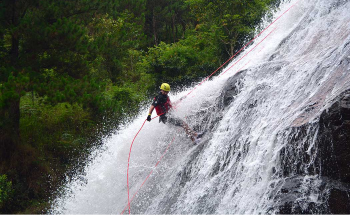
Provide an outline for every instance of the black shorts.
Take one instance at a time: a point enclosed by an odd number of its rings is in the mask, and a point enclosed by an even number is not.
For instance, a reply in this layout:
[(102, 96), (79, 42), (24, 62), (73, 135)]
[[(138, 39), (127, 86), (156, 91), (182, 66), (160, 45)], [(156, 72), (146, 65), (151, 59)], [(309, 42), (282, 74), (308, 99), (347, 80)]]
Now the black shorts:
[(183, 126), (183, 124), (184, 124), (182, 120), (174, 117), (170, 116), (161, 115), (159, 119), (159, 122), (163, 122), (164, 124), (169, 123), (175, 126)]

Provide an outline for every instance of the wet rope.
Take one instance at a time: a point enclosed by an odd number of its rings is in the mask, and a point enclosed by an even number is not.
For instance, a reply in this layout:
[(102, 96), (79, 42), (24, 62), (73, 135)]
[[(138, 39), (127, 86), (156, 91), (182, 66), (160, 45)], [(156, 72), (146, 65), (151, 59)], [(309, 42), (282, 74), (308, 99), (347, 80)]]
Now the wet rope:
[(130, 213), (130, 207), (129, 192), (129, 172), (130, 158), (132, 147), (136, 138), (142, 129), (144, 125), (147, 120), (145, 120), (142, 125), (141, 127), (135, 136), (130, 147), (129, 155), (128, 158), (127, 173), (127, 187), (128, 197), (128, 201), (129, 215)]
[[(132, 197), (129, 203), (133, 202), (132, 201), (139, 191), (141, 189), (148, 179), (153, 172), (153, 171), (158, 165), (167, 152), (170, 147), (174, 141), (175, 139), (175, 135), (174, 135), (171, 142), (168, 145), (166, 149), (163, 153), (154, 167), (150, 172), (141, 185)], [(128, 206), (129, 208), (129, 214), (130, 212), (130, 204), (129, 204), (126, 206), (125, 207), (121, 213), (122, 214), (124, 213)]]

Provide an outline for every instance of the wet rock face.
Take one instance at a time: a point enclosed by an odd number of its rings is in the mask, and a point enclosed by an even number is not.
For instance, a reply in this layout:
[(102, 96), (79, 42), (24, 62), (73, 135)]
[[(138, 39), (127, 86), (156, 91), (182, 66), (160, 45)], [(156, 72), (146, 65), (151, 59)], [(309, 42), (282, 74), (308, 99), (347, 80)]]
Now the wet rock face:
[(322, 168), (321, 175), (329, 177), (333, 179), (338, 180), (345, 183), (350, 183), (350, 90), (341, 94), (339, 98), (328, 110), (323, 112), (320, 118), (320, 132), (318, 140), (321, 150), (321, 164)]
[[(194, 130), (200, 130), (213, 131), (214, 129), (222, 119), (222, 114), (223, 110), (229, 106), (233, 102), (236, 95), (240, 92), (243, 85), (243, 80), (248, 70), (243, 70), (228, 79), (223, 88), (221, 95), (217, 99), (214, 105), (212, 104), (204, 104), (202, 110), (199, 111), (193, 116), (192, 121), (197, 121), (198, 123), (193, 126)], [(207, 125), (206, 129), (202, 127), (203, 125)]]
[(233, 101), (235, 96), (240, 92), (240, 90), (243, 86), (243, 79), (247, 72), (247, 70), (243, 70), (228, 79), (222, 91), (223, 92), (221, 96), (219, 97), (223, 100), (222, 101), (218, 103), (220, 104), (222, 108), (224, 108), (228, 106)]
[(338, 188), (331, 188), (329, 191), (328, 205), (328, 209), (329, 213), (336, 214), (349, 214), (350, 210), (350, 205), (349, 190), (348, 188), (344, 189)]
[(333, 180), (327, 177), (322, 177), (318, 180), (320, 184), (320, 190), (313, 190), (320, 193), (318, 201), (321, 203), (310, 202), (306, 201), (304, 193), (300, 192), (300, 188), (305, 181), (305, 179), (303, 176), (299, 176), (286, 179), (286, 180), (276, 197), (281, 204), (280, 204), (278, 212), (280, 214), (312, 214), (316, 213), (329, 214), (348, 214), (350, 210), (350, 203), (349, 190), (349, 186), (345, 184), (338, 181)]
[[(279, 202), (277, 212), (283, 214), (298, 213), (300, 214), (323, 213), (350, 214), (350, 90), (347, 90), (338, 96), (332, 105), (321, 114), (318, 124), (318, 133), (316, 133), (315, 148), (313, 152), (315, 155), (315, 162), (310, 166), (310, 153), (306, 153), (310, 141), (306, 141), (311, 136), (306, 131), (315, 125), (310, 124), (292, 128), (292, 135), (286, 149), (281, 151), (281, 158), (282, 174), (285, 179), (282, 186), (276, 193), (275, 199)], [(322, 204), (316, 204), (313, 202), (302, 202), (303, 193), (300, 193), (300, 187), (305, 187), (305, 175), (311, 175), (318, 176), (310, 183), (314, 183), (317, 179), (318, 186), (311, 185), (309, 191), (318, 187), (314, 192), (318, 194), (318, 202)]]
[(321, 176), (325, 176), (344, 185), (342, 187), (332, 187), (328, 192), (328, 207), (329, 213), (335, 213), (350, 214), (350, 89), (340, 95), (333, 105), (328, 110), (323, 112), (319, 120), (320, 127), (318, 139), (320, 150)]

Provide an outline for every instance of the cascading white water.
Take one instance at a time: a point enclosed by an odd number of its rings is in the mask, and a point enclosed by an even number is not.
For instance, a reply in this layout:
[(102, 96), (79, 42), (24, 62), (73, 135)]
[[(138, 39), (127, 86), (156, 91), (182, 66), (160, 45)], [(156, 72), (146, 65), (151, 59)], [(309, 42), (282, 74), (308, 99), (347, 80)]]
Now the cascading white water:
[[(342, 61), (350, 62), (350, 2), (346, 0), (301, 0), (283, 2), (273, 17), (278, 17), (295, 3), (295, 6), (276, 22), (236, 59), (240, 59), (261, 41), (262, 43), (224, 74), (204, 83), (177, 106), (175, 114), (186, 119), (189, 125), (197, 130), (207, 130), (201, 144), (194, 146), (181, 128), (160, 124), (157, 119), (146, 123), (136, 140), (132, 149), (130, 164), (130, 199), (137, 190), (137, 195), (131, 203), (131, 213), (169, 214), (216, 213), (224, 214), (253, 213), (278, 213), (278, 199), (283, 199), (282, 193), (278, 191), (286, 181), (283, 164), (292, 162), (299, 149), (304, 147), (310, 158), (297, 167), (304, 171), (298, 190), (300, 194), (297, 199), (300, 203), (322, 205), (322, 200), (318, 191), (319, 181), (318, 176), (308, 169), (315, 167), (314, 158), (317, 150), (314, 140), (319, 128), (312, 125), (335, 97), (343, 91), (350, 88), (350, 72), (349, 63), (343, 66)], [(127, 207), (127, 187), (126, 174), (129, 149), (131, 142), (147, 116), (147, 106), (137, 119), (129, 123), (106, 141), (105, 148), (86, 168), (86, 175), (68, 185), (65, 194), (54, 201), (51, 213), (99, 213), (103, 214), (120, 213)], [(245, 65), (238, 87), (238, 93), (232, 97), (232, 101), (226, 108), (222, 107), (222, 95), (228, 80)], [(298, 132), (295, 128), (308, 124), (306, 131), (307, 137), (296, 146), (287, 146), (290, 141)], [(188, 93), (191, 89), (169, 95), (173, 101)], [(174, 141), (157, 167), (154, 167), (174, 137)], [(141, 189), (140, 187), (152, 169), (153, 173)], [(295, 147), (292, 154), (288, 147)], [(284, 155), (290, 155), (287, 161)], [(274, 31), (262, 41), (273, 29)]]

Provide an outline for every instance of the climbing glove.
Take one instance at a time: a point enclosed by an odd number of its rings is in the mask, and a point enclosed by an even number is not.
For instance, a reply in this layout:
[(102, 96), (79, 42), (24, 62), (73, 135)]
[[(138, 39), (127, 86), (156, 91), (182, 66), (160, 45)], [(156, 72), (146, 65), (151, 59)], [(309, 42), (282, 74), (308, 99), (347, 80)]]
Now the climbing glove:
[(151, 115), (149, 114), (147, 118), (147, 121), (151, 121)]

